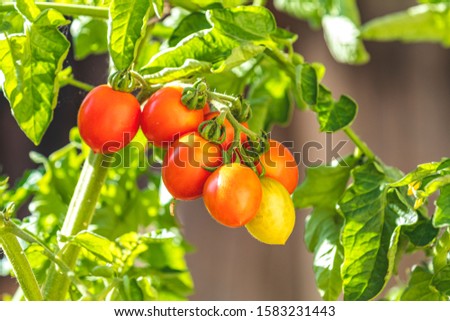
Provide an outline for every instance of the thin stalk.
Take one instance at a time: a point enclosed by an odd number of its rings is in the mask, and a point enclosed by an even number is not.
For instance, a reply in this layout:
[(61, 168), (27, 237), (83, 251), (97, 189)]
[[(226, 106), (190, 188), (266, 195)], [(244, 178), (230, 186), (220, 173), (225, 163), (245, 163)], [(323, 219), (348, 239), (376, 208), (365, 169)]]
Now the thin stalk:
[[(34, 3), (42, 10), (49, 9), (54, 9), (58, 11), (64, 15), (71, 16), (89, 16), (95, 18), (108, 19), (109, 15), (108, 8), (106, 7), (99, 7), (83, 5), (68, 4), (64, 3), (44, 2), (38, 2)], [(8, 2), (0, 5), (0, 12), (4, 12), (11, 11), (15, 10), (14, 2)]]
[[(26, 299), (30, 301), (42, 301), (43, 299), (38, 283), (29, 263), (19, 242), (14, 234), (10, 233), (3, 224), (0, 229), (0, 245), (12, 267), (18, 282)], [(2, 220), (3, 216), (1, 216)]]
[(290, 77), (294, 80), (296, 79), (296, 73), (294, 64), (292, 62), (286, 54), (277, 48), (275, 46), (274, 48), (269, 48), (264, 51), (267, 55), (276, 61), (279, 65), (287, 74)]
[(69, 78), (64, 78), (63, 80), (66, 84), (83, 90), (88, 92), (92, 90), (95, 87), (91, 85), (83, 82), (82, 82), (71, 77), (67, 77)]
[(85, 296), (92, 297), (87, 290), (83, 283), (77, 278), (72, 270), (58, 257), (41, 241), (33, 234), (27, 230), (20, 228), (11, 221), (6, 222), (6, 223), (11, 234), (13, 234), (23, 240), (31, 244), (35, 243), (42, 247), (44, 255), (53, 262), (58, 265), (59, 269), (66, 275), (70, 278), (70, 279), (77, 287), (80, 292)]
[(248, 136), (253, 140), (256, 140), (258, 137), (258, 135), (251, 130), (247, 128), (237, 121), (235, 117), (230, 113), (232, 112), (227, 111), (227, 113), (226, 117), (233, 127), (235, 131), (235, 137), (240, 137), (240, 132), (242, 132)]
[(448, 264), (448, 254), (450, 250), (450, 229), (448, 228), (447, 228), (438, 241), (435, 246), (433, 250), (434, 257), (433, 258), (433, 266), (435, 274), (437, 272)]
[(358, 135), (349, 127), (347, 127), (343, 129), (345, 133), (352, 141), (361, 151), (363, 153), (370, 159), (372, 160), (376, 158), (376, 157), (373, 151), (367, 146), (365, 142), (360, 139)]
[[(81, 231), (87, 229), (92, 220), (99, 195), (107, 174), (108, 165), (105, 155), (101, 154), (95, 154), (91, 151), (85, 162), (65, 219), (60, 233), (65, 236), (72, 236), (77, 234)], [(59, 270), (54, 264), (49, 272), (43, 291), (45, 300), (65, 300), (70, 284), (70, 278)], [(80, 248), (71, 244), (66, 244), (57, 255), (67, 266), (70, 270), (74, 269)]]

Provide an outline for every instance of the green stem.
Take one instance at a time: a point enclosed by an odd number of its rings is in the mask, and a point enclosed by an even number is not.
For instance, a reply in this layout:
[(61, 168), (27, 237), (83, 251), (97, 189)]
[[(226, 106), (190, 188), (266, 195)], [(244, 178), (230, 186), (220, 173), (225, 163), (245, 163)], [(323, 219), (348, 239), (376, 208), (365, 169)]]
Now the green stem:
[[(60, 233), (65, 236), (72, 236), (77, 234), (81, 231), (87, 229), (92, 220), (99, 195), (107, 174), (108, 164), (106, 161), (106, 156), (102, 154), (95, 154), (91, 151), (85, 162), (65, 219)], [(70, 278), (59, 270), (54, 264), (48, 274), (46, 282), (44, 286), (44, 298), (47, 300), (65, 300), (70, 284)], [(65, 263), (70, 270), (74, 269), (80, 248), (71, 244), (67, 244), (59, 252), (57, 256)]]
[[(44, 2), (37, 2), (35, 3), (41, 10), (50, 9), (54, 9), (58, 11), (64, 15), (73, 16), (89, 16), (95, 18), (108, 19), (109, 15), (108, 7), (99, 7), (83, 5), (78, 5), (62, 3)], [(14, 2), (8, 2), (0, 5), (0, 12), (11, 11), (15, 10)]]
[(66, 84), (83, 90), (88, 92), (92, 90), (95, 87), (91, 85), (77, 80), (71, 77), (66, 77), (68, 78), (64, 78), (63, 80)]
[(231, 124), (235, 130), (235, 137), (238, 137), (239, 142), (240, 141), (239, 136), (240, 138), (240, 132), (242, 132), (248, 136), (253, 140), (257, 140), (259, 136), (251, 130), (247, 128), (237, 121), (235, 117), (233, 116), (231, 112), (227, 111), (226, 119), (227, 117), (227, 119)]
[[(30, 301), (42, 301), (43, 299), (39, 286), (31, 267), (15, 235), (9, 232), (7, 228), (0, 222), (2, 225), (0, 228), (0, 245), (13, 269), (15, 275), (26, 299)], [(1, 217), (2, 221), (4, 218), (2, 215)]]
[(294, 82), (296, 78), (296, 73), (294, 64), (292, 62), (286, 54), (277, 48), (275, 47), (267, 48), (264, 52), (270, 57), (276, 61), (279, 65), (287, 74)]
[(37, 244), (42, 247), (44, 255), (58, 266), (63, 273), (69, 277), (71, 281), (75, 284), (80, 292), (85, 296), (92, 297), (82, 282), (78, 279), (70, 268), (58, 257), (41, 241), (33, 234), (27, 230), (20, 228), (11, 221), (5, 222), (10, 232), (11, 233), (25, 241), (31, 244), (33, 243)]
[(366, 144), (366, 143), (361, 140), (357, 134), (349, 127), (347, 127), (343, 129), (345, 133), (353, 142), (368, 158), (372, 160), (376, 158), (375, 154), (373, 152)]
[(450, 230), (448, 227), (442, 235), (439, 240), (436, 244), (433, 250), (434, 255), (433, 258), (433, 263), (434, 271), (435, 273), (447, 265), (448, 258), (448, 254), (450, 250)]

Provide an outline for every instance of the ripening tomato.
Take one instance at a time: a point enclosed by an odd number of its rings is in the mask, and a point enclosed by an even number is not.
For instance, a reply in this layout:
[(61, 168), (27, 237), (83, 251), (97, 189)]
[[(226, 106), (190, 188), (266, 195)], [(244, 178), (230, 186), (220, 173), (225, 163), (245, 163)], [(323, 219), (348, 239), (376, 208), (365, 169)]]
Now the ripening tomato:
[(282, 184), (276, 180), (268, 177), (261, 178), (262, 192), (262, 200), (258, 212), (254, 218), (248, 223), (245, 226), (249, 233), (258, 240), (264, 243), (276, 245), (284, 245), (288, 239), (294, 228), (295, 222), (295, 212), (293, 203), (288, 192)]
[(164, 160), (162, 171), (162, 177), (165, 185), (168, 190), (175, 199), (186, 200), (192, 200), (201, 197), (204, 183), (212, 173), (203, 167), (216, 167), (221, 165), (222, 159), (222, 151), (220, 145), (209, 142), (203, 138), (196, 132), (192, 132), (181, 137), (170, 146)]
[(211, 109), (209, 103), (206, 103), (203, 109), (202, 109), (205, 116), (211, 112)]
[(273, 178), (282, 183), (289, 193), (292, 194), (297, 186), (299, 173), (297, 164), (294, 157), (286, 147), (276, 140), (269, 140), (269, 150), (260, 156), (259, 162), (257, 166), (259, 172), (261, 173), (261, 163), (265, 169), (265, 176)]
[[(234, 129), (230, 122), (226, 119), (225, 120), (223, 124), (225, 128), (225, 131), (226, 135), (225, 139), (221, 144), (224, 149), (228, 149), (231, 145), (234, 139)], [(205, 115), (205, 120), (209, 120), (214, 118), (216, 117), (221, 113), (217, 112), (212, 112), (210, 113)], [(240, 135), (240, 139), (242, 144), (246, 139), (246, 135), (245, 134), (241, 132)], [(241, 123), (247, 128), (248, 128), (248, 124), (247, 123)]]
[(238, 163), (232, 163), (223, 166), (216, 170), (207, 180), (203, 189), (203, 197), (205, 205), (212, 217), (222, 224), (229, 227), (239, 227), (244, 225), (250, 221), (256, 214), (260, 206), (262, 195), (262, 191), (261, 184), (258, 177), (250, 168)]
[(180, 87), (163, 87), (153, 94), (145, 104), (142, 115), (141, 126), (143, 132), (149, 141), (159, 147), (166, 147), (176, 139), (189, 132), (196, 131), (199, 125), (204, 119), (204, 114), (203, 110), (189, 110), (181, 101), (183, 89)]
[(138, 101), (132, 94), (114, 90), (107, 85), (101, 85), (90, 91), (81, 104), (78, 115), (78, 125), (81, 136), (88, 146), (96, 153), (110, 153), (117, 152), (128, 144), (135, 136), (139, 128), (141, 114), (140, 105)]

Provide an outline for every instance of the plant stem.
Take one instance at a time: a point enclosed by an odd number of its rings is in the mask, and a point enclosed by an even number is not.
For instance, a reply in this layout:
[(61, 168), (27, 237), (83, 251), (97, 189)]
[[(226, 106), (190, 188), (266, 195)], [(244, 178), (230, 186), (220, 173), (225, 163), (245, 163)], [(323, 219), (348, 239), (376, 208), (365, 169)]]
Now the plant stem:
[[(101, 154), (95, 154), (91, 151), (85, 162), (67, 213), (61, 232), (63, 236), (72, 236), (87, 228), (93, 217), (97, 201), (102, 187), (106, 177), (108, 166), (105, 155)], [(49, 272), (44, 288), (44, 296), (45, 300), (65, 300), (70, 284), (70, 278), (59, 270), (54, 264)], [(71, 244), (66, 244), (59, 252), (57, 256), (66, 264), (69, 269), (74, 269), (80, 248)]]
[[(99, 7), (83, 5), (78, 5), (62, 3), (46, 2), (37, 2), (35, 3), (41, 10), (50, 9), (54, 9), (58, 11), (64, 15), (73, 16), (89, 16), (95, 18), (108, 19), (109, 12), (107, 7)], [(0, 12), (11, 11), (15, 10), (14, 2), (8, 2), (0, 5)]]
[(248, 136), (253, 140), (256, 140), (258, 137), (258, 135), (251, 130), (247, 128), (237, 121), (235, 117), (230, 113), (232, 112), (227, 111), (226, 119), (227, 117), (227, 119), (231, 124), (235, 130), (235, 137), (240, 137), (240, 133), (236, 133), (239, 132), (237, 131), (242, 132)]
[[(5, 225), (0, 225), (0, 246), (2, 247), (5, 254), (12, 267), (16, 277), (23, 292), (26, 299), (30, 301), (42, 301), (43, 299), (38, 283), (27, 259), (15, 235), (9, 232), (7, 226), (5, 229)], [(3, 214), (0, 218), (4, 220)]]
[(433, 258), (433, 266), (435, 274), (437, 272), (448, 264), (447, 260), (448, 254), (450, 250), (450, 229), (448, 228), (447, 228), (438, 241), (435, 246), (433, 250), (434, 257)]
[(296, 77), (296, 73), (294, 64), (292, 62), (286, 54), (277, 48), (273, 47), (265, 49), (264, 53), (265, 53), (270, 57), (276, 61), (279, 65), (287, 74), (292, 80), (293, 81), (295, 81)]
[(41, 241), (33, 234), (27, 230), (20, 228), (11, 221), (4, 222), (8, 228), (11, 234), (12, 234), (31, 244), (35, 243), (42, 247), (44, 255), (58, 266), (63, 273), (69, 277), (72, 282), (76, 285), (78, 289), (83, 295), (87, 297), (91, 297), (90, 293), (87, 290), (83, 283), (78, 279), (70, 268), (58, 257)]
[(347, 127), (343, 129), (345, 133), (353, 142), (368, 158), (372, 160), (376, 158), (376, 157), (373, 151), (367, 146), (365, 142), (362, 141), (357, 134), (349, 127)]
[(88, 92), (92, 90), (95, 87), (91, 85), (77, 80), (71, 77), (66, 77), (68, 78), (64, 78), (63, 80), (66, 84), (83, 90)]

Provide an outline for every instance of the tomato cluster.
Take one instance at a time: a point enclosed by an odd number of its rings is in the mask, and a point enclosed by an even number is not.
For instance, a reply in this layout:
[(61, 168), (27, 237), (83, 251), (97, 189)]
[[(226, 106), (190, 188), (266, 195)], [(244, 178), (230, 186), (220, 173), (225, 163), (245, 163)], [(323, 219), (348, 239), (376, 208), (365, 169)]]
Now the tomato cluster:
[[(229, 150), (231, 146), (235, 147), (235, 127), (225, 117), (219, 126), (223, 133), (223, 140), (213, 142), (206, 139), (198, 131), (202, 123), (216, 122), (221, 113), (216, 111), (211, 112), (209, 104), (206, 102), (202, 109), (190, 109), (182, 103), (183, 88), (174, 86), (161, 88), (148, 99), (141, 112), (140, 106), (134, 95), (117, 91), (103, 84), (89, 93), (80, 108), (78, 122), (81, 136), (94, 152), (110, 153), (118, 151), (131, 141), (140, 127), (149, 141), (156, 146), (167, 149), (162, 170), (162, 179), (167, 189), (176, 200), (192, 200), (203, 196), (204, 203), (208, 211), (215, 220), (228, 227), (238, 227), (245, 226), (251, 235), (262, 242), (270, 244), (284, 244), (293, 230), (295, 219), (295, 212), (290, 195), (298, 184), (298, 169), (293, 155), (278, 141), (270, 140), (264, 150), (249, 167), (237, 156), (230, 158), (223, 157)], [(241, 130), (238, 142), (241, 146), (247, 145), (247, 136)], [(244, 127), (248, 128), (247, 123), (241, 123)]]

